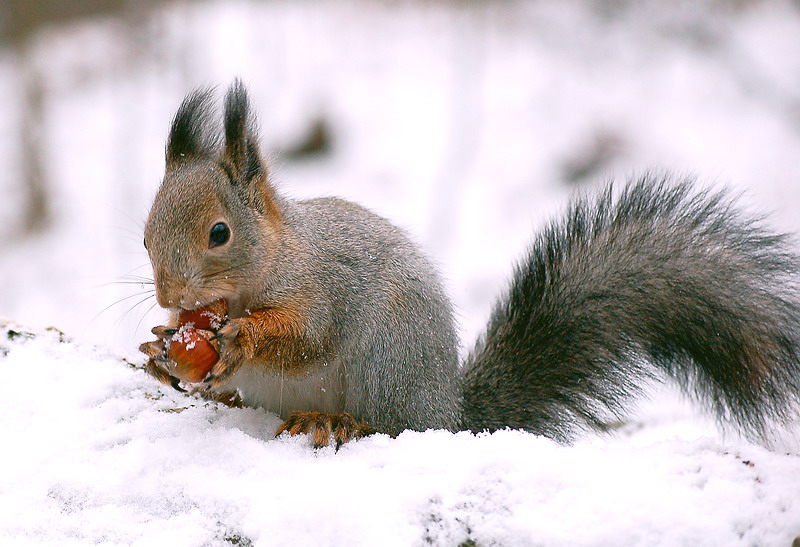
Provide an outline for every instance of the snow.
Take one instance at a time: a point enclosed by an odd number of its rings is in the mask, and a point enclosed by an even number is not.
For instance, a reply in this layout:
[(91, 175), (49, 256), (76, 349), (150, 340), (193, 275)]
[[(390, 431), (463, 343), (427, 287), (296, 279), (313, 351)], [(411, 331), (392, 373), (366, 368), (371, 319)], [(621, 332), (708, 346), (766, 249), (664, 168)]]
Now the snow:
[[(493, 300), (534, 230), (563, 209), (572, 191), (652, 168), (698, 174), (702, 181), (743, 191), (747, 209), (766, 212), (777, 229), (800, 232), (800, 108), (800, 10), (790, 0), (661, 2), (570, 0), (555, 2), (375, 2), (348, 0), (314, 3), (279, 1), (179, 3), (130, 19), (104, 19), (40, 32), (19, 52), (0, 55), (0, 191), (0, 210), (8, 236), (0, 252), (0, 314), (36, 330), (36, 337), (9, 339), (0, 328), (0, 368), (7, 387), (0, 405), (0, 538), (11, 544), (329, 545), (460, 544), (468, 538), (481, 545), (788, 545), (800, 532), (800, 440), (782, 430), (768, 449), (722, 432), (671, 393), (656, 390), (613, 435), (584, 437), (570, 447), (511, 430), (485, 436), (431, 432), (372, 437), (332, 450), (312, 451), (306, 438), (272, 438), (278, 418), (253, 408), (233, 410), (178, 394), (144, 375), (136, 348), (166, 316), (154, 303), (141, 229), (163, 170), (163, 147), (169, 121), (185, 93), (198, 85), (227, 85), (236, 74), (248, 83), (278, 187), (291, 196), (339, 195), (362, 203), (410, 231), (440, 266), (459, 313), (466, 350), (485, 324)], [(54, 200), (51, 230), (32, 238), (19, 236), (22, 161), (17, 140), (25, 81), (39, 78), (45, 93), (41, 151)], [(331, 123), (332, 153), (307, 161), (292, 161), (283, 152), (296, 144), (318, 116)], [(52, 324), (69, 333), (65, 342), (44, 328)]]
[(233, 409), (176, 392), (145, 375), (136, 356), (72, 341), (56, 331), (33, 332), (9, 322), (0, 327), (0, 371), (8, 387), (0, 403), (0, 438), (5, 439), (0, 470), (0, 536), (7, 545), (228, 545), (232, 544), (279, 545), (459, 545), (469, 539), (481, 545), (789, 545), (800, 530), (800, 455), (771, 451), (743, 441), (729, 442), (696, 426), (691, 415), (654, 415), (613, 435), (587, 438), (569, 447), (520, 431), (500, 431), (488, 436), (438, 431), (402, 433), (396, 440), (380, 434), (333, 448), (314, 450), (305, 436), (273, 438), (278, 417), (257, 409)]

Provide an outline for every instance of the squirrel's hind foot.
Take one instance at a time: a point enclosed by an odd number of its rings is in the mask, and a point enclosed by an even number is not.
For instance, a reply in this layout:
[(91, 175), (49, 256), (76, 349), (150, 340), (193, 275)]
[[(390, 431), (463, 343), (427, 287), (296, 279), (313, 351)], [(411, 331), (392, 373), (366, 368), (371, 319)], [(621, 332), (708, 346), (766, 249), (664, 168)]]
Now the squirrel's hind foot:
[(289, 414), (288, 419), (276, 430), (276, 437), (286, 431), (292, 436), (303, 433), (310, 434), (315, 448), (321, 448), (329, 445), (332, 439), (335, 443), (336, 451), (345, 442), (374, 433), (375, 429), (365, 424), (358, 422), (351, 414), (344, 412), (336, 414), (330, 413), (302, 411), (296, 411)]

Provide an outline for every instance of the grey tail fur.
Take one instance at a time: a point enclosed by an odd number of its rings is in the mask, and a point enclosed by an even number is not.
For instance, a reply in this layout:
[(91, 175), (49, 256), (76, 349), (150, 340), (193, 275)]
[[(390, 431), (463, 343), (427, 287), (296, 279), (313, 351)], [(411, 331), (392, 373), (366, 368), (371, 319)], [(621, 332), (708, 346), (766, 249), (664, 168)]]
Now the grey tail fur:
[(595, 200), (583, 198), (573, 202), (564, 221), (551, 224), (534, 242), (526, 259), (517, 266), (508, 293), (497, 303), (486, 332), (467, 359), (464, 400), (466, 428), (476, 431), (518, 427), (561, 440), (569, 440), (577, 430), (601, 428), (607, 418), (621, 415), (627, 400), (651, 377), (670, 376), (695, 400), (712, 409), (723, 423), (731, 423), (746, 434), (764, 437), (773, 422), (785, 422), (795, 416), (800, 398), (800, 313), (796, 283), (798, 260), (785, 236), (769, 232), (758, 218), (745, 217), (724, 192), (695, 191), (691, 179), (673, 183), (665, 178), (649, 175), (622, 188), (617, 197), (611, 186)]

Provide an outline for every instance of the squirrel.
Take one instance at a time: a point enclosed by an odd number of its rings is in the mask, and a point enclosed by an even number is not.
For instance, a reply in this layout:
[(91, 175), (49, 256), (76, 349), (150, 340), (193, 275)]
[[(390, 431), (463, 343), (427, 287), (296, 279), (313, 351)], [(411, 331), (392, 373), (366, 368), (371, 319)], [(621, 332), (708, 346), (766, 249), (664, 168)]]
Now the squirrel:
[(487, 328), (461, 364), (453, 309), (436, 268), (404, 231), (358, 204), (334, 198), (292, 200), (276, 192), (263, 158), (246, 88), (237, 78), (225, 94), (222, 132), (213, 121), (215, 93), (204, 88), (187, 95), (171, 123), (166, 149), (166, 170), (144, 228), (145, 245), (152, 263), (157, 303), (171, 312), (168, 324), (152, 329), (158, 338), (139, 347), (150, 357), (146, 369), (161, 381), (183, 390), (170, 370), (164, 348), (175, 331), (178, 314), (224, 298), (229, 313), (217, 333), (220, 358), (195, 390), (208, 397), (276, 412), (284, 421), (277, 433), (308, 433), (317, 447), (380, 432), (394, 436), (405, 430), (447, 429), (480, 432), (514, 427), (566, 442), (583, 430), (602, 430), (608, 419), (623, 416), (627, 404), (653, 377), (670, 376), (689, 396), (746, 435), (765, 438), (771, 425), (796, 418), (800, 393), (800, 307), (796, 279), (800, 264), (789, 237), (766, 229), (762, 218), (746, 216), (727, 192), (697, 188), (695, 181), (650, 173), (616, 188), (613, 183), (597, 194), (575, 197), (563, 219), (552, 222), (535, 238), (495, 306)]

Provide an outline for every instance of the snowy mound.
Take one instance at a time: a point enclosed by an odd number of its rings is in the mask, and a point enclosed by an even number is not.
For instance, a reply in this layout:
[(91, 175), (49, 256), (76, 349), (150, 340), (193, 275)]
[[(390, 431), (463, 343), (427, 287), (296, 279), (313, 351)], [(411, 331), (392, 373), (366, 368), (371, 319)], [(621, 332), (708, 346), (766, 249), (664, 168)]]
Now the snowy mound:
[(313, 450), (306, 438), (273, 437), (279, 418), (257, 409), (232, 409), (186, 396), (158, 384), (141, 370), (141, 359), (73, 342), (57, 331), (34, 332), (0, 320), (0, 371), (7, 387), (0, 403), (0, 437), (3, 441), (0, 475), (0, 537), (12, 545), (460, 545), (675, 545), (790, 545), (800, 530), (800, 456), (773, 452), (741, 441), (725, 443), (712, 435), (677, 434), (680, 426), (648, 419), (611, 437), (593, 437), (568, 447), (522, 432), (506, 431), (480, 436), (435, 431), (405, 433), (394, 439), (378, 435), (334, 449)]

